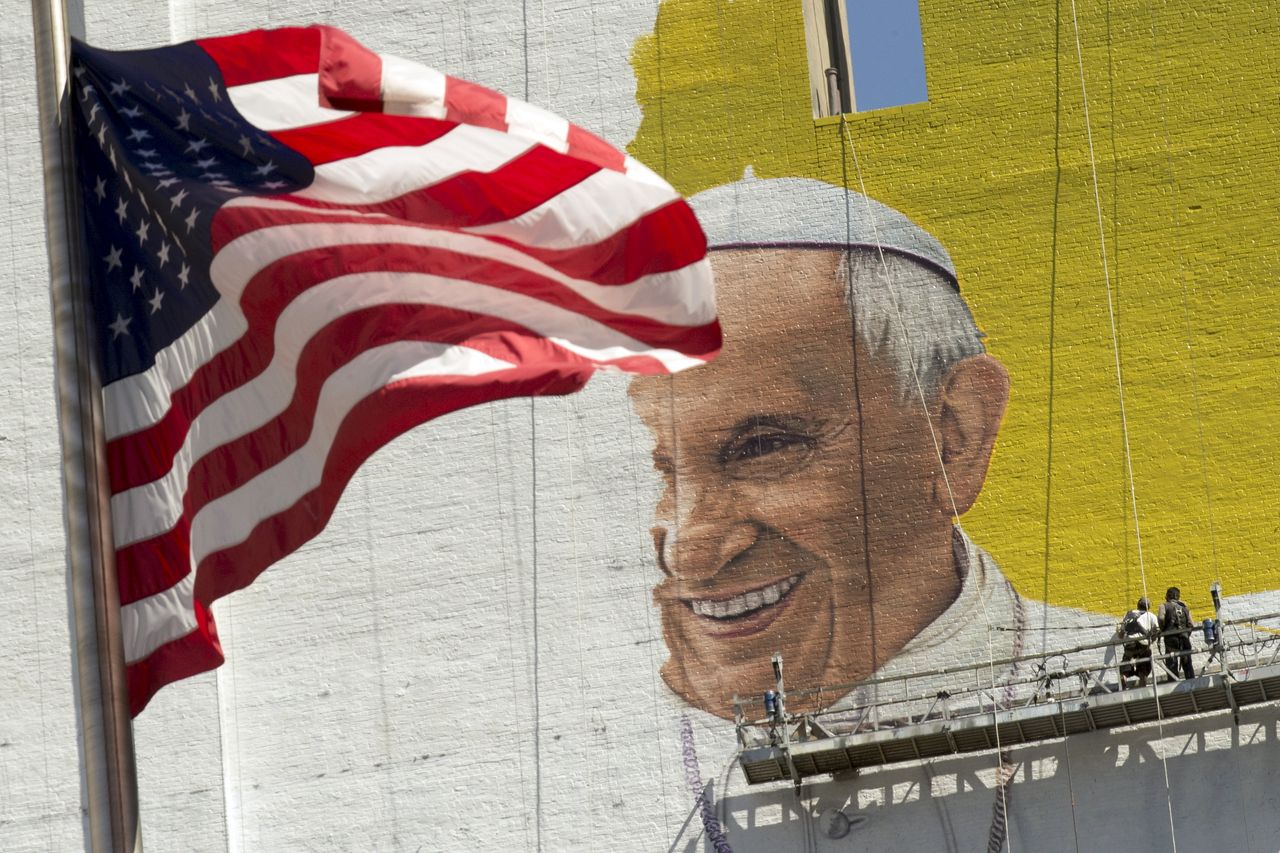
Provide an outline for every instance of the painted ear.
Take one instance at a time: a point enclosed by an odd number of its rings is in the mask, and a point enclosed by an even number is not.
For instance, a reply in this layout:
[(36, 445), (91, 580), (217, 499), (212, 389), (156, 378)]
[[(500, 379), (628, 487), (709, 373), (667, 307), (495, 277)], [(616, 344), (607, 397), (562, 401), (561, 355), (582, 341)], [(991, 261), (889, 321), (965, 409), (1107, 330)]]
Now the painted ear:
[(1009, 398), (1008, 372), (1001, 363), (991, 356), (984, 354), (965, 359), (955, 364), (945, 377), (938, 394), (941, 451), (946, 477), (940, 472), (934, 484), (934, 496), (940, 509), (951, 516), (953, 499), (955, 512), (963, 514), (974, 504), (983, 486), (996, 439)]

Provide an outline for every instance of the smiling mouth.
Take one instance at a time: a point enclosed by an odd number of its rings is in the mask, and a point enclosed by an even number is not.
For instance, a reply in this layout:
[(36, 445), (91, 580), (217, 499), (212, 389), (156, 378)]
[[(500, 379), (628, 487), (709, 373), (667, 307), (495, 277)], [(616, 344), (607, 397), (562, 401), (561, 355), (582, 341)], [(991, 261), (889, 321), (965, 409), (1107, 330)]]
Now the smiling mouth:
[(690, 599), (686, 601), (695, 614), (713, 619), (722, 620), (734, 619), (754, 614), (785, 599), (800, 581), (802, 575), (797, 574), (761, 588), (757, 589), (723, 600), (700, 599)]

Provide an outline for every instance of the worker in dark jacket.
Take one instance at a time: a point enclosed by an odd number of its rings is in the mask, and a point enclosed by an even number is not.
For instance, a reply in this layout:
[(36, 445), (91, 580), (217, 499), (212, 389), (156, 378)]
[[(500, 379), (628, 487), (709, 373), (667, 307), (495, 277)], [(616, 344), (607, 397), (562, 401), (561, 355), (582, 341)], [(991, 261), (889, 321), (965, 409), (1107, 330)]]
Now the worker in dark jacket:
[(1176, 678), (1182, 673), (1185, 678), (1194, 678), (1191, 650), (1192, 622), (1188, 606), (1180, 600), (1180, 590), (1176, 587), (1171, 587), (1167, 590), (1165, 602), (1159, 607), (1158, 620), (1163, 639), (1166, 666)]

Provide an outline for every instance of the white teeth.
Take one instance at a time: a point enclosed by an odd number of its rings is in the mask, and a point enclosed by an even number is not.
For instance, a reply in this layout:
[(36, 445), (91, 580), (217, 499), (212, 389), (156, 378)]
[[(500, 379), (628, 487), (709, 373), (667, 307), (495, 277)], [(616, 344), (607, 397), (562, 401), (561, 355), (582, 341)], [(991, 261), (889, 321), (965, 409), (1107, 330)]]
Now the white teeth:
[(690, 606), (696, 614), (718, 619), (734, 618), (776, 603), (791, 591), (800, 579), (800, 575), (794, 575), (772, 585), (721, 601), (695, 599), (690, 601)]

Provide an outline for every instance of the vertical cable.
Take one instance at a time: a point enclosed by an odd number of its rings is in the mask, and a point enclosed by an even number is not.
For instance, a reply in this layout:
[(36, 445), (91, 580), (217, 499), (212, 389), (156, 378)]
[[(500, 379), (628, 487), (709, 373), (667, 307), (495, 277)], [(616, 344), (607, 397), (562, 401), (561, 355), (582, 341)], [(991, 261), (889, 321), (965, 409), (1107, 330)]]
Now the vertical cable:
[[(536, 397), (530, 396), (529, 401), (531, 461), (531, 568), (532, 610), (533, 696), (535, 771), (535, 839), (537, 851), (542, 852), (542, 835), (543, 813), (541, 759), (540, 674), (538, 560), (537, 443)], [(528, 0), (521, 0), (522, 36), (524, 83), (523, 98), (528, 103), (530, 96), (530, 66)]]
[[(1057, 290), (1059, 225), (1062, 179), (1061, 146), (1061, 20), (1060, 0), (1055, 1), (1054, 53), (1054, 180), (1049, 287), (1049, 307), (1047, 384), (1048, 390), (1045, 488), (1043, 578), (1041, 601), (1049, 603), (1052, 538), (1051, 529), (1053, 484), (1056, 347), (1056, 298)], [(1044, 607), (1041, 628), (1042, 665), (1048, 656), (1047, 640), (1049, 608)]]
[[(989, 675), (992, 692), (992, 713), (997, 755), (997, 776), (999, 796), (992, 827), (992, 839), (1000, 835), (1007, 850), (1012, 853), (1012, 845), (1004, 826), (1008, 798), (1004, 781), (1007, 772), (1006, 753), (1002, 747), (997, 717), (999, 706), (996, 696), (995, 658), (992, 636), (992, 625), (986, 606), (985, 596), (978, 595), (986, 630)], [(859, 159), (846, 119), (841, 117), (842, 141), (848, 144), (868, 219), (871, 225), (878, 256), (886, 281), (890, 288), (897, 321), (900, 331), (907, 343), (909, 352), (914, 352), (909, 332), (902, 316), (900, 305), (879, 235), (874, 210), (867, 195)], [(960, 515), (947, 472), (939, 439), (933, 424), (928, 402), (914, 357), (908, 359), (913, 381), (943, 479), (952, 511), (953, 524), (960, 530)], [(968, 566), (973, 566), (975, 559), (972, 542), (962, 534)], [(846, 212), (847, 230), (851, 230), (851, 216), (846, 195)]]
[[(516, 670), (515, 632), (512, 628), (513, 624), (511, 600), (512, 575), (508, 555), (508, 545), (503, 521), (506, 516), (502, 495), (503, 477), (498, 474), (505, 469), (499, 457), (497, 435), (498, 427), (495, 409), (500, 401), (495, 401), (487, 406), (490, 416), (490, 429), (495, 477), (494, 491), (498, 522), (500, 558), (503, 572), (504, 607), (506, 615), (509, 668), (513, 701), (512, 706), (515, 722), (512, 732), (515, 740), (515, 749), (520, 785), (521, 813), (526, 848), (528, 844), (528, 807), (526, 787), (526, 776), (520, 734), (523, 722), (520, 717), (519, 687)], [(511, 517), (514, 524), (518, 516), (512, 500)], [(517, 526), (513, 533), (517, 549), (519, 546), (519, 531)], [(518, 587), (515, 598), (519, 598)]]
[[(1119, 404), (1124, 453), (1130, 500), (1134, 523), (1135, 541), (1144, 596), (1148, 597), (1140, 524), (1129, 437), (1117, 327), (1098, 177), (1095, 151), (1089, 112), (1086, 80), (1084, 72), (1082, 48), (1075, 0), (1071, 0), (1073, 27), (1078, 68), (1081, 87), (1084, 119), (1090, 160), (1093, 193), (1100, 244), (1100, 255), (1105, 286)], [(1176, 832), (1173, 815), (1167, 760), (1162, 749), (1161, 760), (1165, 784), (1171, 843), (1173, 853), (1177, 851)], [(1152, 653), (1152, 691), (1155, 701), (1160, 734), (1163, 739), (1163, 714), (1158, 697), (1158, 673)]]
[(531, 575), (532, 599), (532, 624), (533, 696), (535, 771), (535, 809), (536, 819), (535, 838), (537, 851), (542, 851), (542, 828), (543, 816), (541, 754), (539, 608), (538, 517), (537, 424), (535, 397), (529, 397), (531, 461)]

